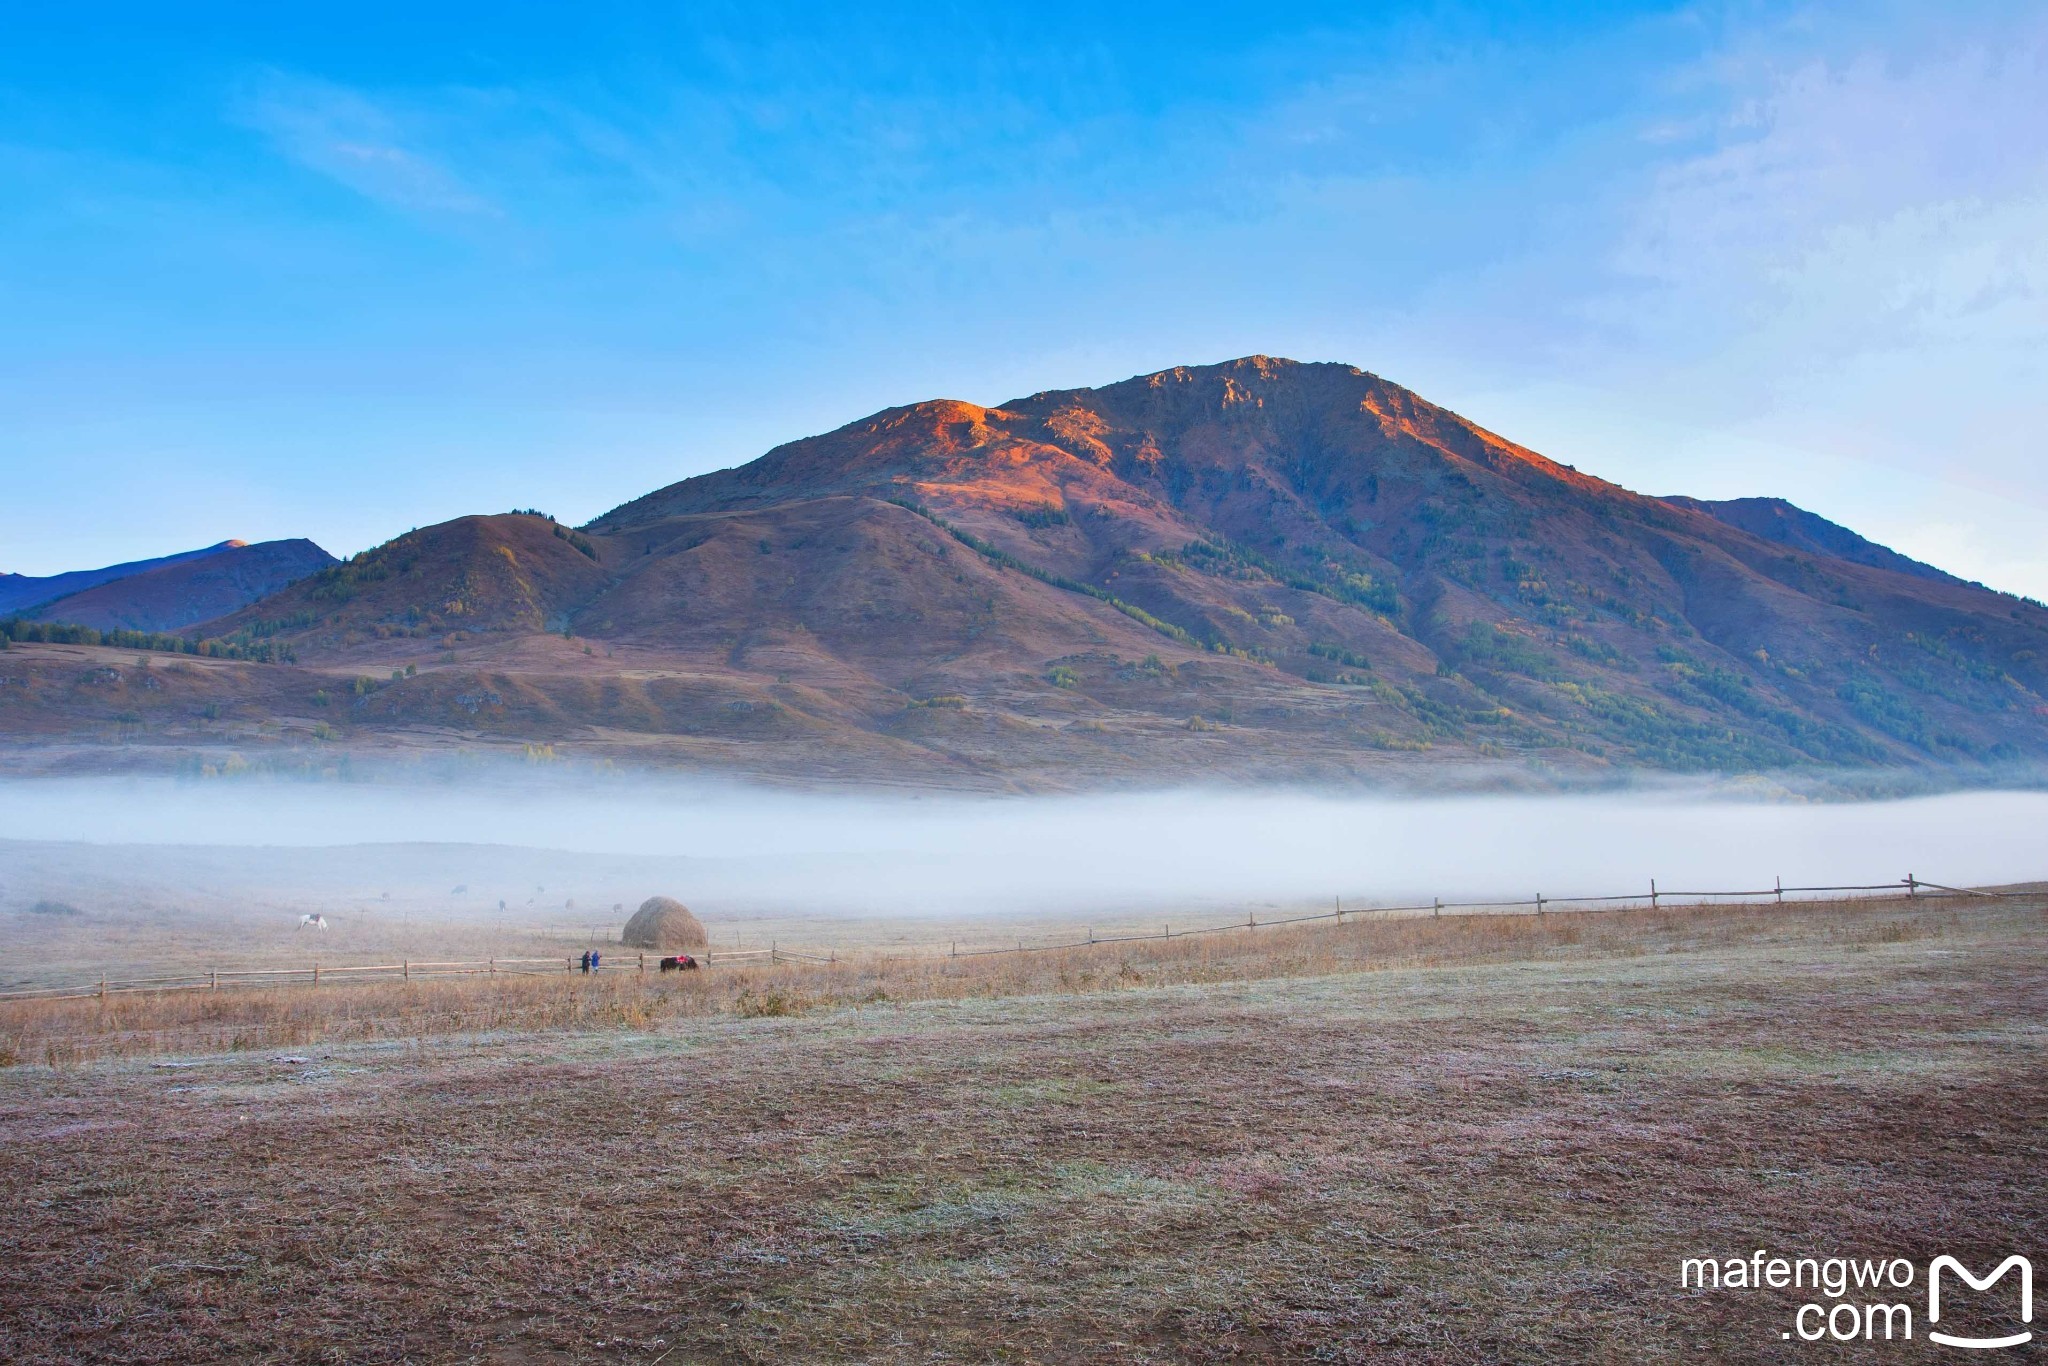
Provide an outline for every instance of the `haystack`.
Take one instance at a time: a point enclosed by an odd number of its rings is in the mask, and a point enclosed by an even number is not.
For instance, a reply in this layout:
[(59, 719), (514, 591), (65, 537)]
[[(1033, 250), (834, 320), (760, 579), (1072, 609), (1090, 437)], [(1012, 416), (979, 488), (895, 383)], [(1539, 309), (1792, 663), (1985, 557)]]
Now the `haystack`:
[(620, 942), (629, 947), (668, 952), (703, 948), (708, 942), (704, 927), (685, 905), (669, 897), (655, 896), (646, 900), (626, 924)]

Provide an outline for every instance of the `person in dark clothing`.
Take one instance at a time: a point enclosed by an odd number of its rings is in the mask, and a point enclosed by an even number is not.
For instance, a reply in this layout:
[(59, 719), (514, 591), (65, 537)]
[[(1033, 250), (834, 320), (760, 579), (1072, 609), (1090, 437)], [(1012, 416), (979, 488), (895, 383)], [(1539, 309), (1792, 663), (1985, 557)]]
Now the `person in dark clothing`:
[(592, 960), (593, 956), (590, 951), (586, 950), (581, 955), (579, 961), (580, 970), (585, 973), (589, 973), (592, 968)]

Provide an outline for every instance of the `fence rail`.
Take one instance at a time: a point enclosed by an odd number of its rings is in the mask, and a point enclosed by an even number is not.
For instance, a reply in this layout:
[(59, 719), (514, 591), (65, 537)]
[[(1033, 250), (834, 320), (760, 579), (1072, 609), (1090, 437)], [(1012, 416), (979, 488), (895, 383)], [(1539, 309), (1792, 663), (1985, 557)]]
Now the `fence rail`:
[[(100, 997), (141, 992), (214, 991), (239, 987), (318, 986), (326, 979), (369, 980), (408, 980), (476, 976), (533, 976), (595, 971), (600, 975), (647, 972), (655, 968), (663, 954), (601, 953), (597, 969), (581, 968), (579, 956), (469, 960), (407, 960), (386, 964), (309, 965), (232, 969), (211, 969), (167, 976), (119, 978), (103, 977), (93, 981), (0, 990), (0, 1001)], [(797, 953), (774, 948), (695, 953), (691, 955), (703, 968), (769, 966), (792, 962), (836, 962), (836, 955)]]
[(1084, 939), (1030, 944), (1019, 942), (988, 947), (960, 947), (956, 942), (941, 956), (959, 958), (1073, 949), (1106, 944), (1161, 940), (1314, 922), (1442, 916), (1545, 914), (1556, 907), (1580, 910), (1674, 909), (1711, 904), (1787, 905), (1846, 897), (1871, 901), (1970, 898), (1994, 900), (2048, 896), (2048, 892), (2009, 893), (1952, 887), (1909, 876), (1896, 882), (1821, 886), (1787, 886), (1779, 882), (1770, 888), (1729, 891), (1675, 891), (1660, 889), (1653, 879), (1647, 892), (1557, 897), (1538, 894), (1531, 899), (1452, 902), (1440, 900), (1406, 905), (1374, 905), (1346, 908), (1339, 899), (1333, 910), (1259, 919), (1249, 912), (1245, 920), (1182, 928), (1165, 925), (1160, 932), (1097, 935), (1090, 931)]
[[(1653, 879), (1648, 892), (1510, 900), (1418, 903), (1411, 905), (1344, 907), (1340, 897), (1332, 910), (1264, 919), (1249, 911), (1245, 919), (1176, 929), (1168, 922), (1160, 932), (1096, 935), (1091, 929), (1079, 940), (962, 948), (955, 940), (944, 953), (868, 955), (877, 958), (923, 957), (967, 958), (1070, 950), (1100, 945), (1164, 940), (1316, 922), (1477, 915), (1547, 914), (1552, 907), (1583, 910), (1672, 909), (1710, 904), (1795, 905), (1824, 898), (1933, 900), (2029, 898), (2048, 893), (2009, 893), (1956, 887), (1925, 881), (1910, 874), (1899, 882), (1828, 886), (1788, 886), (1736, 891), (1661, 891)], [(481, 960), (402, 960), (398, 963), (219, 969), (165, 976), (99, 980), (61, 985), (0, 990), (0, 1002), (112, 996), (131, 993), (229, 989), (238, 986), (319, 985), (323, 978), (405, 980), (487, 975), (502, 976), (588, 972), (577, 956), (496, 958)], [(786, 950), (771, 944), (770, 948), (697, 953), (692, 956), (706, 968), (838, 963), (838, 953)], [(648, 953), (600, 953), (598, 975), (649, 971)]]

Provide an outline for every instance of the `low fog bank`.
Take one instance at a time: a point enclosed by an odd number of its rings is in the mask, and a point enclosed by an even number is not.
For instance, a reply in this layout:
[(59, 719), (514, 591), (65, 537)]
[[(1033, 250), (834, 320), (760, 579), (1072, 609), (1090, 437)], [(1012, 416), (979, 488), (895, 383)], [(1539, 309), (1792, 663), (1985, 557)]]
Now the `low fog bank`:
[(463, 886), (470, 906), (558, 906), (563, 888), (581, 888), (586, 912), (662, 891), (717, 913), (972, 914), (1282, 903), (1342, 896), (1350, 903), (1630, 893), (1658, 884), (1673, 891), (1896, 881), (1908, 874), (1957, 885), (2033, 880), (2047, 875), (2048, 793), (1976, 792), (1885, 802), (1740, 801), (1674, 788), (1621, 795), (1406, 798), (1189, 790), (1106, 796), (1003, 798), (813, 795), (668, 780), (510, 788), (99, 779), (0, 781), (0, 904), (18, 907), (88, 867), (104, 885), (195, 882), (220, 895), (382, 897), (395, 883), (441, 895)]

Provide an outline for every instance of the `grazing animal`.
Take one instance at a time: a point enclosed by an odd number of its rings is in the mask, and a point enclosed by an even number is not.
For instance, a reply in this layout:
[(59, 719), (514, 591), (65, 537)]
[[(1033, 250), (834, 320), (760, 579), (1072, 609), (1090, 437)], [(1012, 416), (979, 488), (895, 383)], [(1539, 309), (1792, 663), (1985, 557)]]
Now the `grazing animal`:
[(700, 966), (693, 956), (685, 954), (664, 957), (660, 960), (659, 969), (663, 973), (681, 970), (696, 970)]
[(299, 928), (304, 929), (310, 928), (324, 931), (329, 927), (322, 914), (307, 914), (300, 917)]

